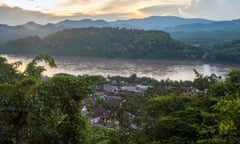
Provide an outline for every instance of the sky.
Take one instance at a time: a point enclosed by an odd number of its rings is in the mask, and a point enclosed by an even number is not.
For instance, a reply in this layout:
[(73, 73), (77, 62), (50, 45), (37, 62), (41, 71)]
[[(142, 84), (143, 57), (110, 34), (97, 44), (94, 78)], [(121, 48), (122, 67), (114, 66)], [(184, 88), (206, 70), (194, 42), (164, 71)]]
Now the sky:
[(239, 19), (240, 7), (240, 0), (0, 0), (0, 23), (3, 24), (13, 25), (22, 24), (27, 22), (32, 21), (42, 24), (48, 23), (50, 22), (54, 23), (66, 19), (77, 20), (89, 18), (90, 19), (103, 19), (108, 21), (112, 21), (122, 19), (142, 18), (150, 16), (178, 16), (188, 18), (202, 18), (214, 20), (224, 20)]

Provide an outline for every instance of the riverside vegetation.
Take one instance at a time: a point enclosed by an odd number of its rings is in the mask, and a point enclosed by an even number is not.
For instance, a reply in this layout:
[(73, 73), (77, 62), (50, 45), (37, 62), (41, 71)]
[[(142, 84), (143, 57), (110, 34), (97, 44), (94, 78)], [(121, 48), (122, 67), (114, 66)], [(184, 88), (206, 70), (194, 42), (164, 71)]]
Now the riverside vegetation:
[[(81, 111), (83, 104), (83, 100), (94, 93), (93, 85), (100, 85), (107, 80), (100, 76), (73, 76), (65, 74), (59, 74), (47, 79), (42, 79), (42, 74), (44, 67), (38, 65), (38, 61), (44, 61), (52, 67), (57, 67), (53, 59), (47, 55), (39, 55), (32, 60), (23, 72), (17, 70), (21, 62), (9, 64), (5, 58), (0, 57), (0, 143), (7, 144), (13, 143), (20, 144), (42, 143), (57, 144), (89, 144), (93, 143), (106, 144), (164, 144), (168, 143), (177, 144), (195, 143), (202, 144), (208, 143), (217, 144), (235, 144), (239, 143), (240, 131), (240, 114), (239, 110), (240, 106), (240, 70), (232, 70), (224, 80), (213, 74), (210, 76), (203, 76), (195, 70), (196, 78), (192, 81), (158, 81), (148, 78), (138, 78), (134, 75), (128, 78), (116, 77), (109, 78), (119, 83), (123, 80), (130, 82), (146, 83), (152, 86), (144, 95), (141, 94), (130, 97), (126, 96), (122, 101), (122, 105), (116, 111), (116, 119), (120, 121), (119, 128), (112, 129), (97, 127), (91, 127), (88, 115), (83, 115)], [(192, 92), (181, 92), (181, 86), (190, 86), (199, 90)], [(128, 122), (135, 124), (135, 128), (129, 127)], [(89, 111), (91, 111), (91, 106), (89, 106)]]

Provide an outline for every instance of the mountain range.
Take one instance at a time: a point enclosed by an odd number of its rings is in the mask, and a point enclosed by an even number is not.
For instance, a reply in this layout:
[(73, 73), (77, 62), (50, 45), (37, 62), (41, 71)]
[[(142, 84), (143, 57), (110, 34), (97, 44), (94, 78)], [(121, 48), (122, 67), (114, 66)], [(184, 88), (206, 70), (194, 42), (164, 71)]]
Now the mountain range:
[[(205, 19), (193, 18), (184, 18), (173, 16), (152, 16), (146, 18), (138, 19), (120, 20), (109, 22), (102, 20), (93, 20), (89, 19), (77, 20), (67, 20), (61, 21), (55, 24), (49, 23), (45, 25), (41, 25), (34, 22), (29, 22), (25, 24), (16, 26), (0, 25), (0, 43), (4, 43), (8, 41), (14, 40), (31, 36), (38, 36), (42, 38), (47, 36), (53, 33), (66, 29), (78, 28), (95, 27), (99, 28), (106, 27), (115, 27), (131, 29), (155, 30), (159, 30), (169, 32), (171, 36), (177, 39), (192, 43), (197, 42), (203, 41), (205, 35), (201, 33), (207, 32), (210, 37), (211, 42), (214, 43), (213, 39), (219, 41), (231, 39), (235, 39), (239, 38), (240, 34), (240, 20), (222, 21), (214, 21)], [(223, 39), (226, 37), (219, 37), (219, 33), (224, 35), (228, 35), (227, 39)]]

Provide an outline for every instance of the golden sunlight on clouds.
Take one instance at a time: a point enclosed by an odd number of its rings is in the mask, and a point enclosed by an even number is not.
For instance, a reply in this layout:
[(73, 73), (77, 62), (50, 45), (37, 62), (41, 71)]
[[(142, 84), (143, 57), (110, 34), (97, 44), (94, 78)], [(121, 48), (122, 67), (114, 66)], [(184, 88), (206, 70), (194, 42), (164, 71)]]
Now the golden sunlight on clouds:
[(150, 0), (146, 1), (138, 0), (103, 0), (99, 1), (93, 0), (42, 0), (0, 0), (0, 5), (2, 4), (7, 5), (13, 7), (19, 7), (25, 10), (38, 11), (44, 13), (46, 13), (61, 16), (72, 16), (76, 14), (91, 15), (99, 15), (116, 13), (118, 14), (122, 14), (123, 18), (142, 17), (149, 16), (145, 13), (140, 11), (140, 9), (156, 6), (179, 5), (188, 5), (192, 1), (190, 0)]
[(52, 12), (55, 4), (56, 2), (57, 4), (58, 0), (50, 0), (52, 1), (46, 0), (20, 0), (22, 1), (18, 0), (0, 0), (0, 3), (13, 7), (19, 7), (25, 10), (37, 11), (44, 12)]

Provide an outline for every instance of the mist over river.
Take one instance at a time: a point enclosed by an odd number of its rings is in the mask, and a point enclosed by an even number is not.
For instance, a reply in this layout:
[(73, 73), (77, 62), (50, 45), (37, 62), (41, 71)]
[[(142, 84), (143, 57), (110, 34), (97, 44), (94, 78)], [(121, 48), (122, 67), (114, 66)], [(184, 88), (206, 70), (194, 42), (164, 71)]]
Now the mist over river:
[[(230, 70), (236, 68), (240, 68), (240, 66), (236, 66), (219, 64), (208, 64), (200, 62), (171, 61), (155, 60), (139, 60), (121, 59), (99, 58), (78, 57), (64, 56), (53, 56), (58, 66), (57, 68), (50, 68), (46, 66), (47, 70), (43, 75), (52, 76), (57, 73), (66, 73), (76, 75), (81, 75), (85, 74), (92, 75), (114, 76), (118, 75), (123, 76), (129, 76), (135, 73), (140, 77), (146, 76), (147, 77), (154, 78), (158, 80), (165, 79), (169, 78), (171, 80), (193, 80), (195, 76), (193, 69), (195, 69), (201, 73), (205, 75), (209, 75), (215, 73), (216, 75), (224, 77)], [(33, 56), (14, 55), (1, 55), (7, 58), (9, 62), (22, 61), (24, 65), (19, 69), (23, 70), (27, 63), (30, 62)], [(43, 62), (38, 65), (45, 65)]]

